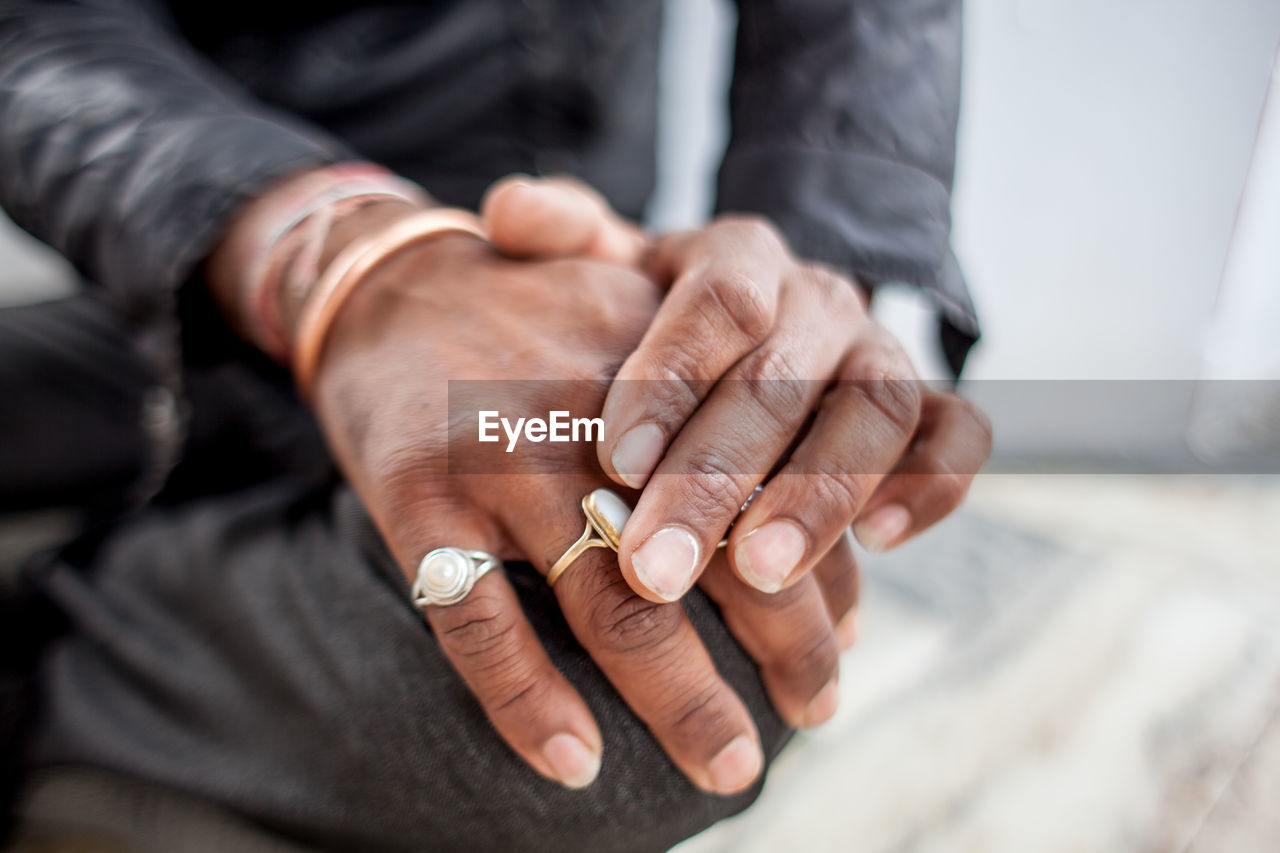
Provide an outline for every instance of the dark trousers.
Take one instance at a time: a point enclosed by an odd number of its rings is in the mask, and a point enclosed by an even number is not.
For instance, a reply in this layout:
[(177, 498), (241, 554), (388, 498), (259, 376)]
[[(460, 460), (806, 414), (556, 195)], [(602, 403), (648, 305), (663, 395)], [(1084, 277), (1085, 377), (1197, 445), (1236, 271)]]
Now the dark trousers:
[[(28, 773), (60, 764), (96, 768), (214, 804), (280, 836), (328, 850), (660, 850), (749, 805), (759, 789), (729, 799), (701, 793), (686, 781), (574, 640), (541, 576), (525, 564), (506, 569), (548, 653), (591, 706), (605, 738), (603, 770), (586, 791), (571, 792), (534, 774), (499, 740), (408, 599), (407, 582), (387, 553), (356, 496), (331, 472), (311, 424), (278, 377), (235, 361), (188, 374), (192, 430), (181, 469), (160, 499), (97, 526), (68, 548), (29, 565), (30, 582), (63, 623), (40, 653), (33, 673), (40, 706), (21, 740), (21, 763)], [(130, 352), (128, 327), (100, 300), (84, 296), (0, 313), (0, 481), (8, 510), (55, 502), (100, 505), (144, 464), (148, 451), (136, 414), (147, 393), (147, 375)], [(755, 667), (726, 631), (713, 605), (695, 591), (683, 603), (724, 675), (751, 709), (771, 758), (790, 735), (769, 705)]]

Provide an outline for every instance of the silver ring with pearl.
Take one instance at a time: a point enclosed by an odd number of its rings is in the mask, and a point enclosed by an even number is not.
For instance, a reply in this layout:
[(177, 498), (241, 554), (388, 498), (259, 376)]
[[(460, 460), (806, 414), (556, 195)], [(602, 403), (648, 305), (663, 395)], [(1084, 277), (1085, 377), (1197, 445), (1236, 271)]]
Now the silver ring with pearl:
[(416, 578), (412, 588), (413, 603), (421, 610), (429, 606), (448, 606), (462, 601), (471, 591), (478, 579), (495, 567), (501, 567), (502, 563), (498, 558), (484, 551), (463, 549), (454, 547), (440, 547), (426, 554), (420, 562)]

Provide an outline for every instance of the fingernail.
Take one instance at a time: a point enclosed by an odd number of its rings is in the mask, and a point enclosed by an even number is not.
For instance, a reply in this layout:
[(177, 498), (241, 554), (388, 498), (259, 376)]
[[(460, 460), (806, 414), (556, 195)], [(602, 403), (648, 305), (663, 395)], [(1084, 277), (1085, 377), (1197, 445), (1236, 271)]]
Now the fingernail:
[(829, 720), (835, 713), (839, 704), (839, 692), (837, 682), (833, 677), (814, 697), (806, 708), (803, 717), (802, 724), (807, 727), (816, 726)]
[(555, 735), (547, 741), (543, 748), (543, 754), (555, 774), (565, 786), (576, 789), (584, 788), (592, 783), (598, 775), (601, 764), (601, 757), (589, 748), (582, 740), (572, 734), (561, 733)]
[(787, 521), (772, 521), (747, 534), (735, 550), (735, 564), (744, 577), (756, 588), (768, 593), (777, 592), (803, 559), (807, 548), (805, 536), (797, 526)]
[(660, 460), (664, 447), (664, 436), (662, 431), (656, 424), (648, 423), (633, 427), (620, 437), (611, 456), (611, 461), (615, 470), (626, 484), (633, 488), (641, 488)]
[(839, 622), (836, 627), (836, 637), (841, 650), (848, 650), (855, 644), (858, 636), (857, 610), (850, 610)]
[(859, 542), (870, 552), (879, 553), (886, 551), (892, 542), (906, 532), (911, 522), (911, 516), (906, 508), (898, 504), (890, 504), (878, 509), (865, 518), (854, 523), (854, 532)]
[(751, 784), (757, 777), (761, 771), (763, 760), (759, 747), (746, 735), (740, 735), (735, 738), (711, 759), (707, 768), (715, 791), (720, 794), (730, 794), (737, 793)]
[(668, 601), (674, 601), (681, 597), (691, 582), (698, 558), (698, 543), (688, 531), (675, 527), (669, 527), (660, 530), (648, 538), (632, 555), (632, 565), (640, 582), (647, 588)]

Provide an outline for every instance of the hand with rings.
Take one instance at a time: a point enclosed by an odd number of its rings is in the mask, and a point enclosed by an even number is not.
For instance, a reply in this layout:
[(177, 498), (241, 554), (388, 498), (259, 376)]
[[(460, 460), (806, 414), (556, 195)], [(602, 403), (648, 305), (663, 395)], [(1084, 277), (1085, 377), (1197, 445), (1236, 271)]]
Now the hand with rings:
[[(583, 498), (582, 507), (587, 522), (582, 535), (552, 566), (546, 577), (547, 584), (553, 587), (563, 572), (587, 549), (595, 547), (607, 547), (617, 553), (620, 547), (622, 532), (631, 514), (631, 508), (614, 492), (601, 488), (594, 491)], [(757, 488), (739, 510), (744, 512), (761, 489)], [(728, 542), (727, 538), (718, 543), (717, 548), (726, 546)]]
[[(690, 281), (737, 281), (754, 252), (766, 258), (755, 274), (778, 278), (784, 257), (773, 234), (731, 222), (651, 245), (589, 191), (571, 182), (508, 182), (491, 196), (484, 215), (492, 245), (461, 231), (404, 244), (366, 271), (335, 317), (315, 360), (311, 402), (332, 449), (405, 573), (440, 645), (508, 744), (539, 773), (572, 788), (592, 782), (606, 748), (592, 714), (540, 645), (499, 562), (522, 558), (547, 575), (572, 633), (678, 767), (702, 790), (731, 795), (753, 785), (764, 766), (759, 734), (742, 701), (724, 681), (676, 599), (694, 582), (718, 604), (726, 624), (756, 663), (776, 709), (792, 725), (818, 724), (834, 714), (839, 649), (852, 643), (859, 581), (848, 523), (884, 506), (903, 506), (913, 518), (896, 542), (945, 513), (957, 490), (916, 500), (910, 482), (946, 449), (955, 411), (911, 398), (900, 412), (878, 396), (866, 404), (893, 424), (890, 430), (854, 399), (841, 411), (869, 430), (882, 429), (899, 456), (892, 475), (860, 479), (860, 492), (787, 491), (760, 461), (788, 429), (783, 449), (798, 435), (804, 416), (777, 422), (764, 446), (752, 434), (739, 435), (744, 464), (699, 485), (698, 442), (720, 454), (733, 431), (713, 429), (694, 409), (733, 414), (704, 381), (689, 383), (683, 407), (619, 393), (618, 364), (634, 375), (637, 356), (668, 359), (666, 375), (694, 363), (721, 370), (727, 352), (671, 354), (680, 330), (671, 325), (689, 312), (718, 316), (697, 300)], [(663, 434), (652, 471), (613, 464), (619, 449), (579, 444), (529, 444), (518, 453), (451, 455), (449, 412), (467, 410), (486, 382), (450, 384), (450, 380), (501, 380), (511, 411), (605, 413), (606, 441), (617, 441), (610, 424), (648, 418)], [(803, 556), (778, 584), (760, 584), (737, 550), (780, 507), (801, 514)], [(824, 278), (833, 316), (856, 318), (863, 304), (854, 292), (840, 298)], [(821, 414), (801, 449), (833, 440)], [(759, 495), (730, 531), (733, 520), (757, 489)], [(687, 344), (694, 351), (707, 342), (694, 333)], [(665, 572), (684, 581), (651, 583)]]
[[(544, 575), (578, 538), (584, 526), (582, 497), (609, 483), (600, 471), (591, 444), (529, 444), (517, 454), (470, 440), (466, 452), (451, 452), (449, 410), (476, 409), (465, 396), (498, 386), (510, 411), (599, 413), (610, 374), (638, 343), (659, 305), (661, 290), (636, 270), (585, 258), (509, 259), (475, 236), (451, 232), (405, 246), (372, 268), (339, 311), (317, 361), (311, 401), (334, 454), (404, 571), (438, 642), (508, 745), (536, 771), (570, 788), (593, 782), (607, 747), (590, 709), (545, 651), (499, 561), (526, 560)], [(701, 789), (726, 794), (744, 790), (758, 778), (764, 762), (759, 733), (745, 704), (723, 679), (682, 607), (650, 602), (635, 594), (618, 572), (616, 556), (609, 548), (589, 548), (555, 583), (554, 596), (579, 643), (684, 774)], [(825, 609), (817, 626), (793, 631), (797, 645), (831, 633)], [(837, 650), (834, 641), (820, 656), (830, 678)], [(633, 490), (617, 490), (629, 504), (637, 498)]]

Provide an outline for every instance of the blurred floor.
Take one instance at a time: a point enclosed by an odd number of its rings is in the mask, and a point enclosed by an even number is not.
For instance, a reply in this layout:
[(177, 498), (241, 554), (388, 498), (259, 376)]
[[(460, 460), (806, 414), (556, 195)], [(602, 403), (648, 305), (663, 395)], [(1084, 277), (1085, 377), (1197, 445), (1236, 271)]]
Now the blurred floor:
[[(1104, 476), (1042, 476), (1009, 474), (981, 477), (967, 509), (898, 554), (867, 560), (861, 638), (842, 664), (842, 710), (821, 730), (800, 734), (778, 761), (756, 806), (679, 847), (679, 853), (775, 851), (1038, 851), (1169, 851), (1249, 853), (1280, 850), (1280, 528), (1280, 479)], [(169, 832), (159, 849), (277, 849), (280, 843), (207, 808), (148, 793), (147, 837)], [(112, 837), (114, 819), (135, 820), (137, 808), (77, 809), (98, 837)], [(228, 841), (212, 848), (195, 839)]]
[(842, 664), (843, 704), (835, 719), (817, 731), (800, 734), (778, 762), (756, 807), (678, 847), (679, 853), (774, 851), (1177, 851), (1249, 853), (1280, 848), (1280, 479), (1013, 475), (981, 478), (965, 511), (899, 553), (866, 561), (862, 638)]

